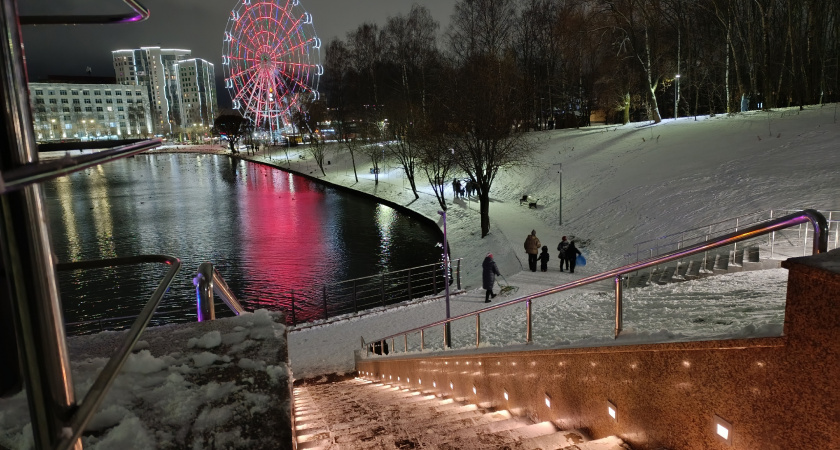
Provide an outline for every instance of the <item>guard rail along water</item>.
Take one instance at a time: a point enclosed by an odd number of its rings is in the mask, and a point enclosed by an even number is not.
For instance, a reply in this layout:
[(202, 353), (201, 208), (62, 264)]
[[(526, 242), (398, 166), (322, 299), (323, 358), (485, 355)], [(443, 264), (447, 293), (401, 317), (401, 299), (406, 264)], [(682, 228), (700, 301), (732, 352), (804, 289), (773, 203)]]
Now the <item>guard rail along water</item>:
[[(690, 246), (655, 257), (629, 264), (598, 274), (587, 277), (469, 313), (435, 322), (419, 327), (371, 341), (367, 343), (362, 338), (361, 345), (366, 357), (371, 348), (385, 349), (388, 340), (391, 340), (391, 349), (395, 349), (395, 338), (402, 336), (404, 343), (404, 351), (408, 352), (408, 335), (420, 332), (420, 350), (425, 349), (424, 334), (426, 330), (471, 317), (475, 318), (476, 347), (479, 347), (481, 333), (480, 318), (483, 313), (519, 304), (524, 302), (526, 319), (525, 343), (532, 343), (531, 305), (533, 300), (600, 281), (613, 279), (615, 287), (615, 320), (614, 337), (618, 337), (623, 327), (622, 275), (717, 248), (751, 239), (804, 223), (810, 222), (814, 228), (812, 254), (827, 252), (827, 222), (824, 216), (814, 209), (808, 209), (781, 217), (765, 221), (741, 230), (714, 238), (708, 241)], [(448, 348), (444, 343), (444, 349)]]
[(198, 272), (193, 282), (196, 287), (197, 305), (197, 314), (199, 322), (216, 319), (214, 297), (214, 293), (220, 296), (226, 305), (237, 315), (246, 311), (232, 291), (219, 273), (210, 262), (206, 262), (199, 265)]

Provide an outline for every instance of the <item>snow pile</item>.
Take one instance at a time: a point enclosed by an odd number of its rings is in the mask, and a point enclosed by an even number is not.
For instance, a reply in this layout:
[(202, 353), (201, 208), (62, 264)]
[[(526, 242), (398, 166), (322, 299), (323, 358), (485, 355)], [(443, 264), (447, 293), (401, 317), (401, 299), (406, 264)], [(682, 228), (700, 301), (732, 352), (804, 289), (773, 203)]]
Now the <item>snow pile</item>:
[[(281, 438), (290, 413), (288, 400), (290, 373), (287, 363), (285, 332), (275, 313), (260, 310), (236, 317), (197, 324), (181, 324), (150, 328), (142, 335), (144, 339), (129, 357), (99, 411), (93, 417), (83, 436), (84, 447), (92, 449), (133, 448), (251, 448)], [(125, 335), (120, 332), (105, 332), (97, 335), (74, 337), (69, 342), (77, 400), (83, 397), (106, 362), (102, 354), (109, 355)], [(18, 449), (34, 448), (24, 392), (0, 402), (0, 446)]]

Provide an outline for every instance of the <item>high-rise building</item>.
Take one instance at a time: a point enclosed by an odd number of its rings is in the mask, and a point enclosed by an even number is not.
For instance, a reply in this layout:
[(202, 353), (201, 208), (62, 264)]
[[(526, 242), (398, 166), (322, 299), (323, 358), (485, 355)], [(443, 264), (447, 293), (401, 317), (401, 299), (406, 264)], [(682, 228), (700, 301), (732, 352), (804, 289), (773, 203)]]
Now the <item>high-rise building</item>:
[(213, 64), (203, 59), (195, 58), (180, 61), (176, 64), (178, 75), (178, 104), (176, 109), (180, 111), (181, 116), (179, 121), (184, 129), (195, 128), (209, 130), (213, 123), (217, 112), (217, 101), (214, 68)]
[(114, 78), (102, 77), (52, 77), (48, 81), (29, 83), (30, 99), (37, 141), (72, 140), (90, 140), (112, 138), (147, 137), (154, 134), (147, 91), (142, 86), (117, 84)]
[(112, 52), (114, 67), (118, 84), (145, 86), (151, 103), (151, 112), (153, 124), (156, 134), (164, 135), (173, 133), (179, 127), (183, 125), (179, 99), (178, 80), (179, 76), (178, 63), (189, 58), (191, 54), (191, 50), (175, 49), (162, 49), (158, 47), (141, 47), (140, 49), (118, 50)]

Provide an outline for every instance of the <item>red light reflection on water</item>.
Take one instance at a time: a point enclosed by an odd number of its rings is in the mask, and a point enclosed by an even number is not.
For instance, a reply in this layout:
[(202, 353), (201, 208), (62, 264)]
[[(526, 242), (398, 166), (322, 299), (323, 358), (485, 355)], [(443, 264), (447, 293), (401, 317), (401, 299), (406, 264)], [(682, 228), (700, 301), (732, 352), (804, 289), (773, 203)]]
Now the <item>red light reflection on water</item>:
[[(250, 277), (253, 281), (248, 288), (250, 296), (247, 300), (256, 306), (290, 308), (292, 289), (313, 289), (328, 279), (330, 258), (323, 223), (325, 219), (313, 204), (325, 202), (325, 195), (311, 181), (263, 166), (249, 165), (244, 173), (246, 189), (239, 191), (239, 197), (243, 236), (240, 237), (243, 255), (249, 266), (244, 269), (251, 272)], [(295, 295), (299, 307), (305, 294), (311, 297), (313, 293), (302, 293), (298, 291)], [(319, 314), (309, 308), (309, 314)]]

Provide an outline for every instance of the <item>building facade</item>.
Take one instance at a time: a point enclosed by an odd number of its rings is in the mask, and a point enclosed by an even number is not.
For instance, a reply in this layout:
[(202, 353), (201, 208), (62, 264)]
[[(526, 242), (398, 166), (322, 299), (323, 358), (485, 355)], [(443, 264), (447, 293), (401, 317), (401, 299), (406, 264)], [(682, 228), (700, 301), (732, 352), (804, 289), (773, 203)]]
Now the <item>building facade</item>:
[(150, 103), (147, 91), (140, 86), (117, 84), (113, 78), (93, 77), (67, 77), (43, 82), (29, 83), (29, 95), (37, 141), (76, 140), (90, 140), (116, 138), (150, 137), (154, 133)]
[(179, 122), (183, 130), (190, 130), (194, 132), (208, 131), (213, 124), (217, 113), (217, 102), (214, 67), (212, 63), (202, 59), (197, 58), (181, 61), (177, 64), (178, 74), (178, 90), (179, 94), (177, 110), (181, 113)]
[(182, 49), (163, 49), (159, 47), (143, 47), (139, 49), (117, 50), (112, 52), (113, 61), (117, 83), (125, 85), (131, 85), (142, 86), (146, 91), (151, 104), (152, 123), (156, 134), (161, 135), (170, 135), (183, 125), (179, 86), (179, 63), (190, 58), (191, 51)]

